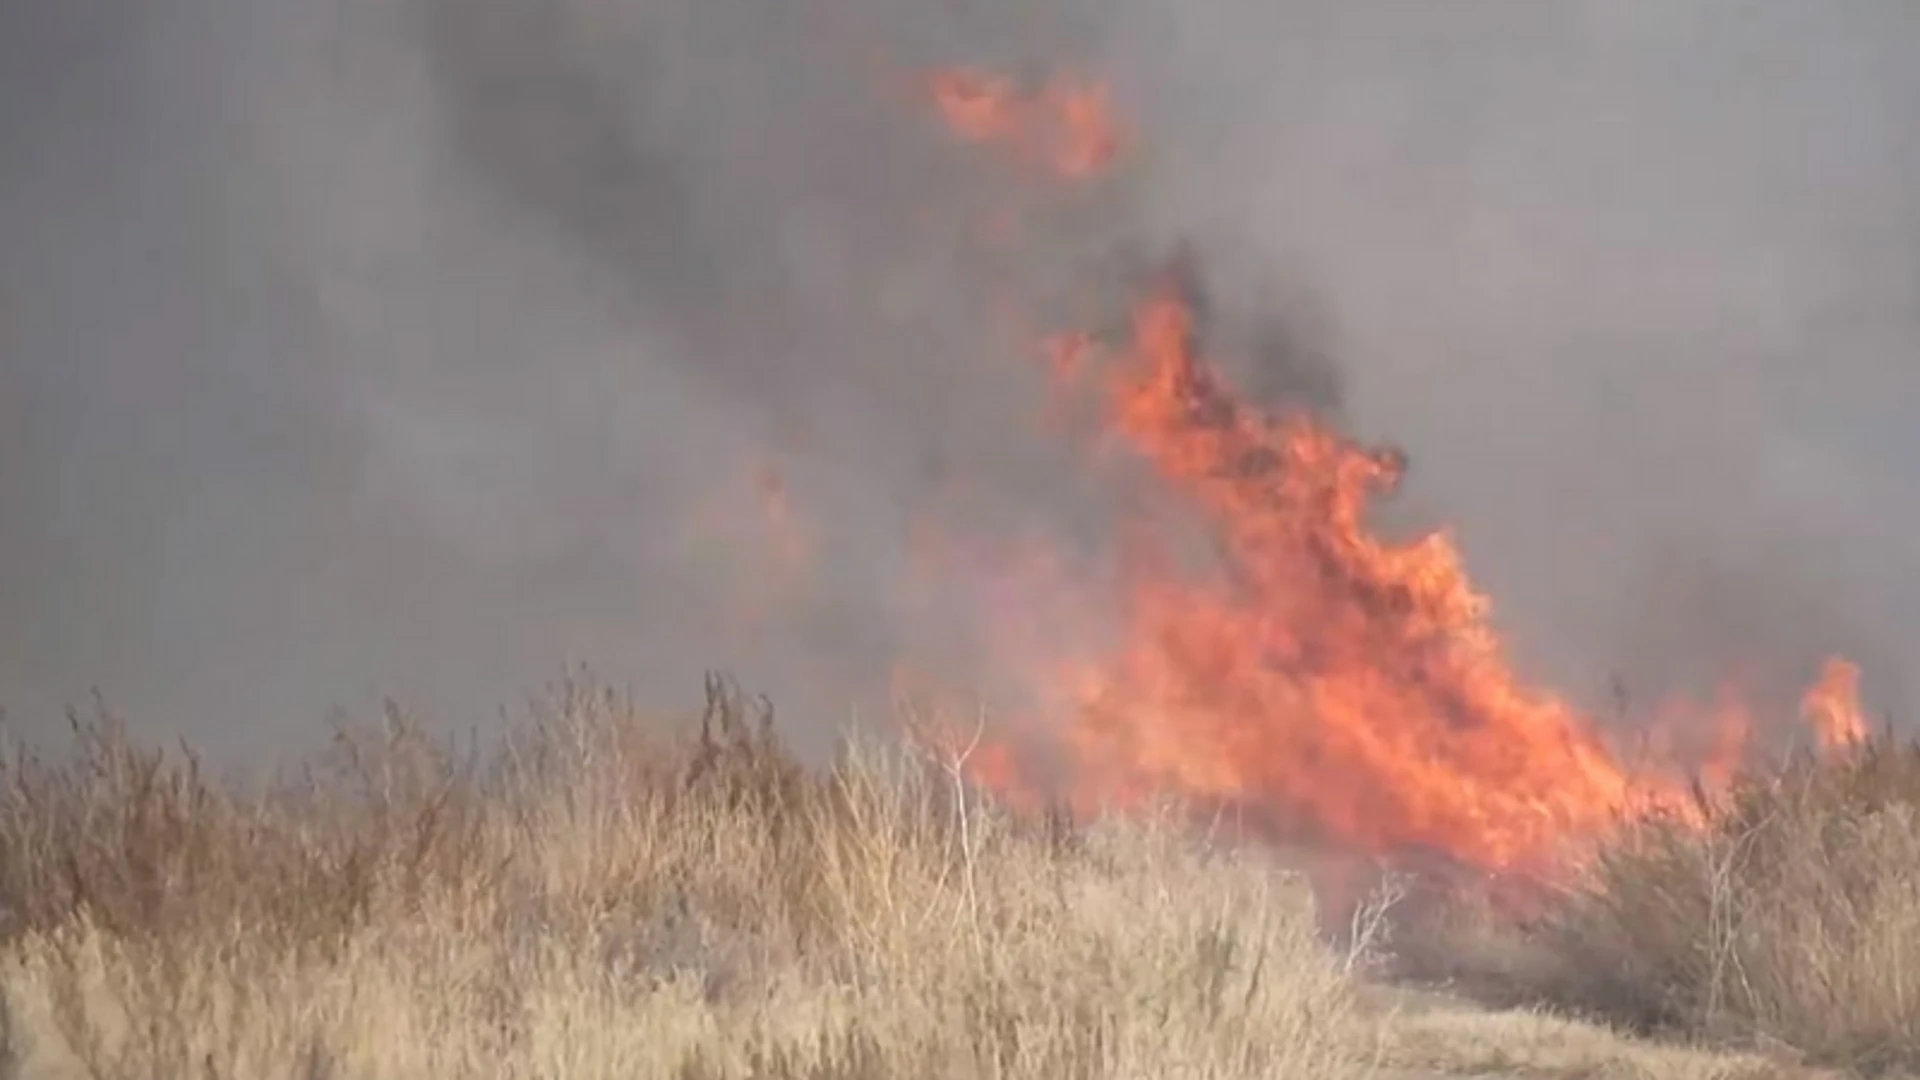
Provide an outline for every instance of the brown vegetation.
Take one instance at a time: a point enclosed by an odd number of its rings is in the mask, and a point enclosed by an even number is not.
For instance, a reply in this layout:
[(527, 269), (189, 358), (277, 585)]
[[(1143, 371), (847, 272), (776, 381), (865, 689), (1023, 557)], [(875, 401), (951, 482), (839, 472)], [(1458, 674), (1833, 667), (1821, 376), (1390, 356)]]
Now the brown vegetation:
[[(491, 753), (457, 752), (392, 713), (378, 730), (343, 732), (332, 756), (291, 782), (252, 792), (208, 781), (190, 758), (137, 748), (110, 721), (76, 726), (79, 755), (59, 764), (16, 754), (0, 774), (0, 1031), (6, 1076), (122, 1078), (629, 1077), (810, 1080), (1512, 1075), (1707, 1078), (1781, 1075), (1771, 1060), (1623, 1039), (1602, 1028), (1532, 1012), (1491, 1013), (1368, 985), (1368, 940), (1337, 953), (1320, 933), (1306, 884), (1258, 851), (1211, 845), (1168, 815), (1074, 826), (1057, 817), (1013, 818), (956, 783), (958, 749), (930, 736), (907, 748), (854, 744), (829, 769), (805, 769), (783, 750), (767, 717), (717, 682), (703, 723), (680, 734), (584, 681), (563, 684)], [(1914, 1045), (1896, 1010), (1911, 990), (1868, 956), (1912, 956), (1912, 940), (1849, 938), (1799, 904), (1833, 904), (1889, 935), (1903, 877), (1831, 883), (1796, 865), (1764, 864), (1794, 892), (1725, 938), (1773, 934), (1726, 961), (1764, 996), (1700, 999), (1676, 944), (1648, 935), (1725, 917), (1721, 900), (1690, 909), (1680, 883), (1697, 870), (1716, 888), (1760, 887), (1763, 859), (1847, 859), (1840, 836), (1792, 831), (1740, 848), (1757, 869), (1652, 861), (1694, 857), (1686, 846), (1623, 848), (1601, 893), (1566, 924), (1598, 979), (1587, 1004), (1660, 1000), (1666, 1020), (1750, 1018), (1749, 1027), (1828, 1054)], [(1858, 807), (1833, 827), (1890, 859), (1905, 810)], [(1821, 1038), (1852, 1032), (1846, 1048), (1800, 1035), (1815, 1003), (1835, 1009)], [(1799, 800), (1836, 799), (1822, 780), (1794, 790)], [(1836, 950), (1812, 965), (1789, 954), (1816, 944)], [(1849, 979), (1816, 996), (1793, 979)], [(1913, 768), (1876, 757), (1859, 769)]]
[(1705, 832), (1654, 821), (1632, 830), (1600, 862), (1592, 887), (1571, 898), (1540, 935), (1559, 973), (1540, 988), (1562, 1005), (1641, 1029), (1685, 1031), (1695, 1036), (1755, 1044), (1783, 1044), (1821, 1061), (1864, 1069), (1920, 1070), (1920, 746), (1880, 740), (1836, 758), (1796, 760), (1779, 772), (1749, 775), (1728, 798), (1712, 802)]
[(716, 684), (702, 735), (669, 743), (620, 699), (570, 684), (495, 757), (454, 755), (393, 715), (385, 730), (342, 738), (336, 758), (295, 785), (243, 799), (204, 781), (192, 763), (135, 749), (109, 725), (81, 728), (83, 755), (69, 766), (19, 759), (8, 766), (0, 828), (7, 1052), (18, 1075), (103, 1077), (728, 1077), (805, 1078), (1347, 1075), (1366, 1064), (1349, 984), (1318, 940), (1300, 884), (1242, 859), (1189, 848), (1172, 827), (1018, 828), (912, 757), (854, 749), (831, 771), (802, 770), (737, 695)]

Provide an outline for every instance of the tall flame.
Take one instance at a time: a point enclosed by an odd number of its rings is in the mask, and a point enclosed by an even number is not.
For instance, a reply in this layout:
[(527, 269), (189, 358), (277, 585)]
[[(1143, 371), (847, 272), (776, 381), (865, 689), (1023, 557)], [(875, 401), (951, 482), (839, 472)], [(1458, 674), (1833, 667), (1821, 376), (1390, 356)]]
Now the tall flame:
[[(1374, 533), (1366, 517), (1372, 501), (1397, 490), (1405, 464), (1398, 454), (1362, 446), (1309, 413), (1268, 415), (1244, 402), (1198, 350), (1194, 311), (1171, 286), (1138, 303), (1125, 341), (1109, 352), (1085, 335), (1064, 335), (1047, 345), (1052, 372), (1066, 383), (1096, 376), (1104, 433), (1133, 452), (1217, 542), (1217, 566), (1178, 572), (1166, 557), (1135, 560), (1122, 580), (1119, 643), (1090, 660), (1035, 674), (1068, 690), (1057, 728), (1066, 754), (1064, 783), (1077, 804), (1122, 803), (1161, 791), (1251, 809), (1277, 830), (1368, 854), (1433, 851), (1483, 870), (1551, 871), (1631, 815), (1660, 812), (1698, 820), (1693, 783), (1724, 784), (1745, 753), (1753, 720), (1736, 696), (1707, 709), (1668, 708), (1668, 725), (1713, 736), (1704, 746), (1631, 765), (1591, 718), (1555, 694), (1522, 680), (1448, 532), (1395, 544)], [(1022, 97), (1008, 81), (957, 73), (935, 79), (935, 97), (950, 127), (964, 139), (1043, 148), (1058, 173), (1075, 178), (1108, 164), (1117, 141), (1101, 95), (1081, 88)], [(1828, 746), (1863, 738), (1855, 667), (1836, 658), (1806, 700), (1803, 712)], [(1028, 798), (1041, 786), (1023, 776), (1021, 753), (994, 743), (975, 759), (976, 780)]]
[(1803, 715), (1814, 730), (1822, 748), (1831, 751), (1861, 743), (1868, 737), (1868, 727), (1859, 699), (1860, 668), (1841, 658), (1830, 658), (1824, 666), (1820, 678), (1806, 693), (1802, 702)]
[(1127, 582), (1123, 643), (1084, 694), (1071, 734), (1079, 790), (1116, 797), (1156, 789), (1256, 806), (1290, 824), (1371, 852), (1432, 849), (1486, 867), (1511, 867), (1549, 853), (1570, 837), (1594, 835), (1648, 800), (1683, 806), (1678, 784), (1657, 785), (1629, 776), (1584, 718), (1562, 700), (1520, 682), (1449, 537), (1441, 532), (1398, 546), (1371, 534), (1364, 518), (1371, 499), (1395, 490), (1403, 468), (1397, 455), (1362, 448), (1304, 414), (1274, 419), (1243, 406), (1195, 351), (1191, 312), (1177, 296), (1163, 292), (1142, 303), (1105, 393), (1109, 423), (1193, 508), (1218, 539), (1225, 573), (1195, 581), (1144, 571)]

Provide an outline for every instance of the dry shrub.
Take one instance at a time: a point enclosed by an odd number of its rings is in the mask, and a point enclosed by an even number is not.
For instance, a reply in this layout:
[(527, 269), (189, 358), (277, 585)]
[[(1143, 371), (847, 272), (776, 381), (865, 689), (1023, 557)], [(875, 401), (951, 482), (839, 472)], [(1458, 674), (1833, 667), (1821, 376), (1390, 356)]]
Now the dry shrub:
[(1355, 1013), (1351, 983), (1319, 937), (1304, 886), (1252, 857), (1199, 846), (1167, 818), (1073, 828), (1059, 821), (1020, 824), (974, 798), (941, 763), (895, 749), (854, 746), (831, 769), (805, 770), (782, 748), (767, 711), (715, 680), (699, 730), (671, 738), (623, 699), (579, 679), (559, 685), (487, 760), (431, 740), (394, 712), (380, 729), (345, 733), (333, 757), (292, 783), (249, 795), (208, 782), (192, 760), (134, 748), (114, 724), (79, 726), (75, 761), (58, 765), (15, 754), (0, 777), (0, 988), (7, 1075), (98, 1078), (609, 1077), (753, 1078), (1328, 1077), (1360, 1074), (1377, 1044)]
[(1920, 746), (1880, 741), (1827, 760), (1799, 759), (1773, 774), (1746, 776), (1724, 800), (1706, 801), (1711, 825), (1704, 831), (1674, 822), (1651, 822), (1634, 828), (1604, 854), (1588, 886), (1569, 897), (1522, 941), (1507, 934), (1508, 949), (1526, 960), (1509, 972), (1540, 997), (1634, 1028), (1679, 1031), (1695, 1037), (1792, 1048), (1814, 1060), (1861, 1070), (1920, 1069)]
[(283, 943), (325, 947), (352, 931), (380, 904), (405, 901), (437, 882), (464, 879), (481, 854), (471, 778), (395, 709), (376, 740), (344, 730), (338, 741), (340, 760), (326, 763), (329, 777), (243, 799), (208, 781), (190, 750), (175, 756), (133, 745), (111, 715), (74, 723), (74, 760), (52, 765), (19, 749), (0, 764), (0, 937), (9, 940), (84, 919), (116, 937), (137, 940), (191, 932), (208, 924), (243, 922), (254, 934)]

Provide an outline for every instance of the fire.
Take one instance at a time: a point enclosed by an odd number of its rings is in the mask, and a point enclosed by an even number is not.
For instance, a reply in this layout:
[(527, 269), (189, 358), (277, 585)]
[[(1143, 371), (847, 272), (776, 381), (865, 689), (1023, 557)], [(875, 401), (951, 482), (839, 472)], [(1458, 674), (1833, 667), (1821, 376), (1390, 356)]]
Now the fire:
[[(1215, 542), (1214, 565), (1184, 570), (1152, 533), (1120, 578), (1118, 643), (1066, 661), (1035, 661), (1034, 682), (1054, 688), (1056, 708), (1033, 726), (1056, 733), (1066, 763), (1045, 785), (1029, 777), (1024, 755), (1004, 743), (984, 745), (972, 765), (975, 779), (1025, 803), (1056, 782), (1082, 810), (1168, 793), (1240, 809), (1279, 834), (1377, 856), (1429, 851), (1486, 871), (1551, 872), (1634, 814), (1664, 813), (1698, 820), (1693, 784), (1724, 785), (1747, 752), (1754, 720), (1736, 694), (1706, 709), (1667, 708), (1669, 729), (1712, 733), (1707, 745), (1631, 764), (1588, 714), (1519, 675), (1449, 532), (1393, 543), (1371, 529), (1368, 509), (1399, 486), (1406, 465), (1397, 453), (1362, 446), (1308, 412), (1268, 415), (1242, 400), (1202, 353), (1189, 300), (1170, 285), (1138, 303), (1123, 341), (1106, 347), (1084, 333), (1049, 338), (1043, 350), (1057, 382), (1093, 386), (1104, 435), (1142, 462)], [(1060, 174), (1073, 178), (1108, 165), (1118, 141), (1103, 95), (1080, 86), (1023, 97), (1007, 81), (969, 73), (934, 79), (934, 100), (960, 137), (1040, 149)], [(1804, 714), (1827, 746), (1864, 738), (1854, 666), (1834, 659), (1805, 701)]]
[(1103, 395), (1110, 429), (1150, 464), (1160, 480), (1181, 494), (1220, 544), (1221, 573), (1176, 577), (1158, 560), (1125, 582), (1123, 643), (1084, 690), (1069, 734), (1076, 793), (1086, 799), (1125, 799), (1149, 791), (1168, 791), (1257, 809), (1282, 827), (1371, 852), (1435, 850), (1486, 868), (1512, 868), (1549, 855), (1570, 839), (1596, 835), (1648, 802), (1683, 807), (1684, 788), (1677, 779), (1661, 785), (1628, 774), (1590, 724), (1565, 701), (1520, 682), (1489, 619), (1490, 603), (1469, 581), (1455, 546), (1444, 532), (1393, 545), (1369, 532), (1367, 505), (1399, 484), (1403, 465), (1398, 455), (1361, 448), (1307, 415), (1268, 417), (1241, 404), (1196, 351), (1191, 311), (1169, 291), (1142, 302)]
[(933, 77), (930, 91), (951, 130), (970, 141), (1000, 143), (1037, 159), (1063, 178), (1084, 178), (1103, 172), (1117, 155), (1122, 135), (1103, 87), (1059, 78), (1026, 95), (1009, 79), (973, 71), (948, 71)]
[(1859, 700), (1860, 668), (1845, 660), (1833, 657), (1827, 661), (1818, 680), (1806, 693), (1802, 701), (1802, 714), (1815, 732), (1822, 749), (1831, 751), (1862, 743), (1868, 736), (1868, 728)]

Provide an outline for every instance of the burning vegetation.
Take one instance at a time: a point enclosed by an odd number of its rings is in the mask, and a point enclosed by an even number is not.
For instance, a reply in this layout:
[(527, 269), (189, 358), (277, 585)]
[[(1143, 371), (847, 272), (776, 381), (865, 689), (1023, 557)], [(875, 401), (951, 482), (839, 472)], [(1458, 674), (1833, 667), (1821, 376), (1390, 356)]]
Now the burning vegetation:
[[(1406, 462), (1399, 452), (1360, 445), (1310, 408), (1263, 410), (1240, 394), (1206, 353), (1190, 275), (1170, 273), (1135, 301), (1127, 329), (1110, 341), (1070, 330), (1041, 344), (1062, 391), (1092, 399), (1095, 442), (1124, 449), (1209, 539), (1215, 557), (1199, 569), (1183, 565), (1158, 522), (1129, 522), (1129, 556), (1113, 590), (1121, 628), (1112, 647), (1030, 675), (1071, 689), (1044, 714), (1014, 726), (1053, 738), (1063, 759), (1039, 775), (1016, 746), (988, 745), (973, 771), (976, 781), (1021, 801), (1059, 794), (1083, 813), (1168, 794), (1205, 805), (1232, 804), (1276, 837), (1368, 856), (1432, 855), (1480, 871), (1554, 877), (1584, 864), (1595, 846), (1627, 822), (1654, 816), (1702, 824), (1701, 786), (1716, 794), (1755, 753), (1753, 710), (1733, 692), (1711, 707), (1668, 702), (1645, 741), (1665, 753), (1632, 761), (1594, 718), (1520, 674), (1450, 535), (1443, 531), (1396, 543), (1375, 531), (1368, 510), (1400, 485)], [(1000, 77), (956, 72), (933, 80), (934, 99), (951, 131), (968, 141), (997, 143), (1065, 180), (1086, 181), (1116, 163), (1121, 140), (1105, 94), (1077, 83), (1051, 83), (1028, 95)], [(1835, 657), (1806, 696), (1803, 713), (1824, 747), (1836, 751), (1864, 737), (1856, 667)]]
[[(769, 708), (710, 678), (705, 713), (679, 737), (627, 698), (580, 678), (550, 688), (488, 758), (432, 738), (395, 708), (378, 730), (342, 729), (331, 759), (256, 792), (212, 784), (195, 761), (135, 747), (112, 716), (75, 724), (75, 759), (54, 765), (22, 750), (0, 755), (0, 1072), (47, 1077), (677, 1077), (683, 1080), (949, 1080), (1188, 1076), (1236, 1080), (1378, 1076), (1812, 1077), (1806, 1062), (1891, 1072), (1920, 1064), (1920, 748), (1871, 738), (1852, 662), (1829, 659), (1800, 703), (1817, 749), (1771, 771), (1750, 770), (1767, 728), (1738, 694), (1658, 709), (1648, 755), (1628, 755), (1595, 716), (1521, 676), (1447, 532), (1390, 540), (1368, 518), (1403, 480), (1403, 455), (1357, 443), (1312, 404), (1267, 409), (1249, 400), (1214, 362), (1191, 274), (1171, 271), (1139, 296), (1116, 334), (1070, 329), (1035, 343), (1055, 388), (1086, 406), (1086, 437), (1153, 481), (1156, 510), (1132, 520), (1115, 574), (1081, 573), (1069, 551), (1019, 542), (980, 610), (996, 653), (1042, 704), (952, 744), (915, 722), (912, 741), (851, 746), (827, 769), (805, 765), (782, 744)], [(1416, 942), (1384, 940), (1386, 894), (1362, 906), (1342, 950), (1323, 935), (1325, 896), (1248, 847), (1197, 843), (1187, 820), (1141, 812), (1091, 819), (1161, 797), (1240, 809), (1266, 837), (1386, 861), (1424, 855), (1494, 878), (1549, 879), (1554, 902), (1523, 922), (1458, 918)], [(1006, 147), (1053, 179), (1089, 183), (1114, 164), (1126, 142), (1099, 87), (1061, 80), (1030, 94), (1008, 79), (956, 72), (932, 80), (933, 101), (959, 137)], [(1615, 1024), (1735, 1044), (1708, 1050), (1643, 1041), (1537, 1012), (1372, 1005), (1372, 963), (1422, 947), (1531, 1006), (1549, 1003)], [(823, 544), (780, 463), (755, 459), (742, 472), (751, 507), (713, 506), (717, 523), (756, 522), (765, 578), (746, 582), (756, 599), (790, 603)], [(1094, 588), (1114, 633), (1084, 641), (1033, 613), (1078, 603)], [(935, 531), (915, 545), (919, 575), (971, 569), (979, 550)]]

